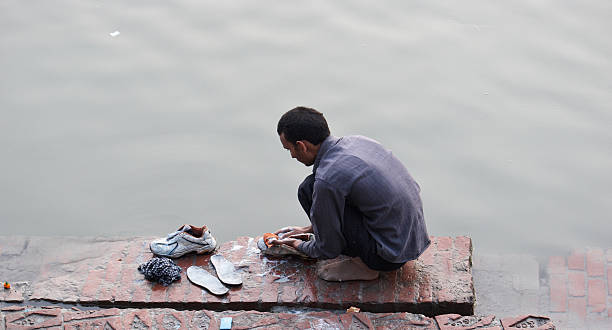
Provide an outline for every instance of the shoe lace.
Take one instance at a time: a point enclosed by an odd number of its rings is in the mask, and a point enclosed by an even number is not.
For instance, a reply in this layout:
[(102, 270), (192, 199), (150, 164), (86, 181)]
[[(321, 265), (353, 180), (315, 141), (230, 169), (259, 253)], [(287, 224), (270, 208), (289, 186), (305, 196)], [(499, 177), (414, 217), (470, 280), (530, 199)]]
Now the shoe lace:
[(173, 238), (177, 235), (187, 231), (191, 228), (187, 225), (182, 228), (172, 233), (169, 233), (167, 236), (167, 238), (168, 240)]

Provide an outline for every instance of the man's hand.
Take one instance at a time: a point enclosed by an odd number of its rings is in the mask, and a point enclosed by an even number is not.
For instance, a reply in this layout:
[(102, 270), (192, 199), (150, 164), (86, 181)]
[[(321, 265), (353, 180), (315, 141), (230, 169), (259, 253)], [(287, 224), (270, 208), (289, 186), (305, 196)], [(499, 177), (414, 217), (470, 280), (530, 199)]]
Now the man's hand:
[(299, 245), (304, 241), (292, 238), (286, 238), (284, 239), (278, 239), (280, 240), (273, 239), (269, 240), (270, 243), (276, 245), (280, 245), (284, 244), (292, 247), (297, 250)]
[(282, 228), (273, 233), (277, 235), (282, 239), (284, 237), (289, 237), (293, 235), (295, 235), (307, 233), (313, 233), (312, 225), (303, 227), (295, 226), (290, 226)]

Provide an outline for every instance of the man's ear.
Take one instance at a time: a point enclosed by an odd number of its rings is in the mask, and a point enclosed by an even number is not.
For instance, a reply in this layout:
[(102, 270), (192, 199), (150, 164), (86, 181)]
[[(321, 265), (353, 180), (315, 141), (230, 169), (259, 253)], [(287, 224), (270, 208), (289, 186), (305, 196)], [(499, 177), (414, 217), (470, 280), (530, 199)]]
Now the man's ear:
[(301, 152), (306, 152), (307, 148), (307, 146), (304, 142), (304, 141), (299, 140), (301, 141), (296, 141), (296, 148)]

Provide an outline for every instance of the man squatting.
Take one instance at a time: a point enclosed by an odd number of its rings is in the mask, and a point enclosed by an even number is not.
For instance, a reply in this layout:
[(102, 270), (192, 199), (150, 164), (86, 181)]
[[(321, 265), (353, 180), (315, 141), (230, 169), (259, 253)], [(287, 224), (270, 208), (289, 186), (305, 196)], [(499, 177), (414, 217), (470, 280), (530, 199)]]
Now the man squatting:
[[(408, 261), (418, 258), (430, 244), (423, 215), (422, 202), (419, 195), (421, 189), (404, 166), (391, 152), (374, 140), (361, 136), (333, 137), (330, 133), (328, 125), (322, 113), (314, 109), (298, 106), (284, 114), (279, 120), (277, 130), (282, 146), (290, 151), (291, 157), (307, 166), (313, 166), (313, 171), (299, 186), (298, 199), (310, 221), (310, 225), (304, 227), (294, 226), (282, 228), (275, 232), (281, 238), (270, 243), (275, 244), (286, 244), (316, 259), (328, 259), (317, 264), (317, 273), (320, 278), (330, 281), (365, 280), (377, 279), (380, 271), (392, 271), (400, 268)], [(289, 236), (312, 232), (315, 238), (306, 242)]]

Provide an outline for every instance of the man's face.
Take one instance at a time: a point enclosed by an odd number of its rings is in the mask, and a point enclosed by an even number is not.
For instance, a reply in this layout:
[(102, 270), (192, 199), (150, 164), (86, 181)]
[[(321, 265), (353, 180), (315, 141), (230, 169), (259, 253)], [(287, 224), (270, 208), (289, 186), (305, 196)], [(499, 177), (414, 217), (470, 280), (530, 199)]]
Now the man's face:
[(313, 157), (307, 150), (307, 147), (304, 142), (298, 141), (294, 144), (290, 142), (285, 139), (284, 134), (280, 134), (280, 141), (284, 148), (290, 151), (291, 157), (297, 160), (307, 166), (313, 165), (316, 157), (316, 153)]

